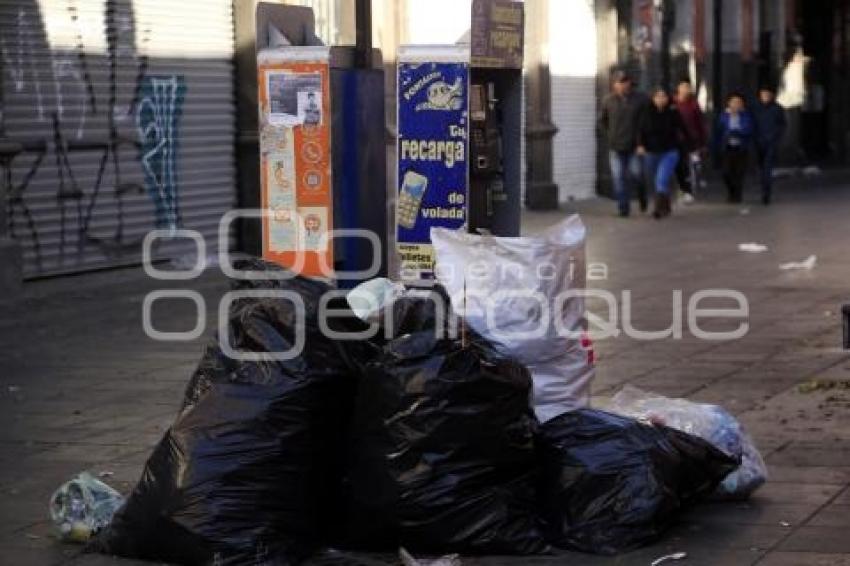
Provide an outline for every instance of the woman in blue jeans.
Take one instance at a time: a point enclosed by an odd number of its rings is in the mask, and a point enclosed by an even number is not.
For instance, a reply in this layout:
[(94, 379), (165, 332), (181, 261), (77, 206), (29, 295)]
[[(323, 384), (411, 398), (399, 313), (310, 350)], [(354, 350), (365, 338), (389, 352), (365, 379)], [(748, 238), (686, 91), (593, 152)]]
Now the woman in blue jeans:
[(657, 220), (671, 214), (670, 194), (672, 181), (674, 177), (682, 142), (688, 143), (689, 135), (678, 111), (670, 105), (670, 97), (664, 88), (656, 87), (652, 94), (652, 102), (644, 112), (640, 119), (637, 134), (637, 153), (643, 157), (647, 174), (654, 183), (655, 193), (655, 206), (653, 215)]

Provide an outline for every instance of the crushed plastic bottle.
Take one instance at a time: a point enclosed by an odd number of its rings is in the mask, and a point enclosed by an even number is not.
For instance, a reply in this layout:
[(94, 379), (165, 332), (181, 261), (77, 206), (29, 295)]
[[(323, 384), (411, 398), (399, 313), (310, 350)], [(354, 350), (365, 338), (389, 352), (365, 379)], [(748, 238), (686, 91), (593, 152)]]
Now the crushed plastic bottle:
[(461, 566), (462, 564), (459, 555), (455, 554), (442, 556), (436, 559), (425, 560), (416, 558), (412, 555), (404, 548), (400, 548), (399, 552), (399, 556), (403, 566)]
[(95, 534), (109, 525), (115, 512), (124, 504), (124, 497), (114, 489), (85, 471), (74, 478), (60, 486), (51, 497), (50, 508), (51, 519), (59, 530), (62, 539), (69, 542), (86, 542)]

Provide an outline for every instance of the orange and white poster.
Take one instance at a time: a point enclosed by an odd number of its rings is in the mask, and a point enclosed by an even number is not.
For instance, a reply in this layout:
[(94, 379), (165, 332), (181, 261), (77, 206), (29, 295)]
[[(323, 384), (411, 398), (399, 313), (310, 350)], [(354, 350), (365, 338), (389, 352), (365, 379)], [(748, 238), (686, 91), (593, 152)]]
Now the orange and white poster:
[(333, 247), (327, 233), (333, 226), (330, 142), (330, 109), (328, 52), (326, 48), (288, 48), (261, 51), (258, 56), (260, 124), (261, 184), (261, 205), (266, 212), (263, 218), (263, 257), (306, 276), (319, 277), (333, 277), (328, 271), (333, 265)]

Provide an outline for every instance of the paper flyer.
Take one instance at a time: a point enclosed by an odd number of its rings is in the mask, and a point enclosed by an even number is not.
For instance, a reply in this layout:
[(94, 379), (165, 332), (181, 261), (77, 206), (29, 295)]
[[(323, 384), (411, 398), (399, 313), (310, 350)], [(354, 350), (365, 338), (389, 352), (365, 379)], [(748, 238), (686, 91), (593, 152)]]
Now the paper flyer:
[(286, 267), (301, 266), (300, 274), (307, 276), (332, 277), (332, 273), (323, 272), (322, 266), (333, 266), (333, 247), (327, 234), (333, 225), (331, 176), (329, 94), (329, 68), (327, 60), (276, 60), (265, 55), (259, 62), (260, 135), (262, 206), (268, 213), (263, 220), (263, 257)]

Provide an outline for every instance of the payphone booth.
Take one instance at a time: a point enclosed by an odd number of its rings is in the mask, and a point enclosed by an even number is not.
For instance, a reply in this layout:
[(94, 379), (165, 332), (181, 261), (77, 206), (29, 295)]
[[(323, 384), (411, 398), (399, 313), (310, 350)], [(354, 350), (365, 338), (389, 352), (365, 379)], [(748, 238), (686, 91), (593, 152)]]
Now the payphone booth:
[(473, 1), (470, 44), (439, 46), (402, 46), (398, 58), (398, 113), (396, 235), (396, 250), (399, 257), (401, 278), (406, 280), (427, 279), (433, 274), (434, 255), (430, 240), (430, 228), (441, 227), (505, 236), (518, 236), (520, 232), (521, 197), (523, 3), (507, 0)]
[[(372, 50), (368, 65), (358, 64), (355, 48), (315, 45), (285, 45), (259, 48), (257, 52), (258, 76), (259, 130), (263, 257), (305, 276), (336, 279), (343, 271), (348, 277), (337, 281), (340, 287), (351, 287), (364, 278), (386, 274), (386, 170), (384, 94), (384, 77), (379, 52)], [(265, 10), (285, 10), (290, 7), (266, 5)]]

